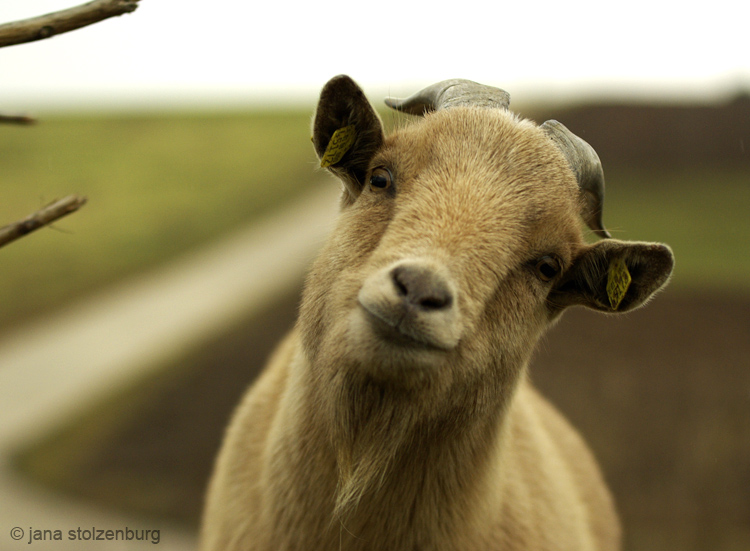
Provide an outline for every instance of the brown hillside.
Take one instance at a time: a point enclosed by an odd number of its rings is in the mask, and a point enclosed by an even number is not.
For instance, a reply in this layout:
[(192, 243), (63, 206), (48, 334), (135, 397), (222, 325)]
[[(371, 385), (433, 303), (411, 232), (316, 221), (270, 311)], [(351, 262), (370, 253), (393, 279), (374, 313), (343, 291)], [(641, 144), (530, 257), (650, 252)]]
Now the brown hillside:
[(535, 113), (533, 117), (542, 120), (554, 117), (594, 146), (605, 165), (638, 165), (678, 167), (692, 165), (706, 165), (725, 164), (750, 166), (750, 93), (743, 93), (726, 103), (714, 105), (673, 105), (595, 104), (580, 106), (561, 111)]

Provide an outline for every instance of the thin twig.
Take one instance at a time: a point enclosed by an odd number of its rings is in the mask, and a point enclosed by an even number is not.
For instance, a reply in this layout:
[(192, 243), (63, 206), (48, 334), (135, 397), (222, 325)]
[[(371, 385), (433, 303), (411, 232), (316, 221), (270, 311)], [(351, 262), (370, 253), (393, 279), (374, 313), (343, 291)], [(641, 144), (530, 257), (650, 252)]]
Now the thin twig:
[(8, 225), (0, 229), (0, 247), (5, 245), (38, 229), (53, 222), (58, 219), (76, 211), (84, 205), (87, 201), (86, 197), (75, 195), (71, 195), (48, 205), (24, 219)]
[(93, 1), (68, 9), (36, 17), (0, 25), (0, 47), (15, 45), (40, 40), (77, 29), (116, 16), (134, 11), (137, 7), (139, 0), (93, 0)]
[(31, 125), (37, 123), (36, 119), (29, 116), (23, 115), (8, 115), (0, 114), (0, 123), (10, 124), (27, 125)]

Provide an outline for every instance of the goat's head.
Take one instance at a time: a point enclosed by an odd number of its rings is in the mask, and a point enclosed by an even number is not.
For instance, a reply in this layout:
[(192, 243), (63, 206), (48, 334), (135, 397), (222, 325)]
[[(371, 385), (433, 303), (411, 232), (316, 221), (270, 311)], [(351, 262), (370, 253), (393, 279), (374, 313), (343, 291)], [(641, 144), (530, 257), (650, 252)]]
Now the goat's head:
[[(339, 222), (309, 278), (300, 318), (305, 347), (312, 360), (324, 358), (329, 365), (344, 363), (363, 375), (398, 386), (441, 381), (449, 386), (461, 380), (475, 380), (488, 370), (514, 378), (508, 367), (525, 365), (539, 335), (567, 306), (579, 304), (607, 312), (623, 312), (640, 306), (668, 280), (674, 262), (667, 245), (611, 240), (601, 222), (604, 182), (600, 161), (591, 147), (554, 120), (538, 126), (509, 112), (507, 92), (467, 81), (444, 81), (405, 100), (387, 100), (390, 107), (424, 117), (386, 137), (379, 118), (359, 87), (347, 76), (338, 76), (324, 86), (314, 121), (313, 142), (322, 164), (342, 180), (345, 188)], [(592, 245), (584, 241), (581, 218), (603, 239)]]

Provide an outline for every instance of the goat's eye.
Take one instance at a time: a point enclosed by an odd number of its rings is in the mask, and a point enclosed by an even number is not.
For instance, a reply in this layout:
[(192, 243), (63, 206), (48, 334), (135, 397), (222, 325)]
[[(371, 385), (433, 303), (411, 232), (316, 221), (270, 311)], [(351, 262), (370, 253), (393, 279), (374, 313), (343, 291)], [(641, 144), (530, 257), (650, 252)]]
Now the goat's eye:
[(555, 278), (561, 272), (561, 266), (559, 260), (551, 256), (542, 256), (537, 262), (535, 266), (537, 276), (543, 281), (548, 282)]
[(374, 169), (370, 177), (369, 183), (371, 187), (376, 189), (383, 190), (389, 189), (391, 187), (393, 178), (389, 170), (385, 168), (380, 167)]

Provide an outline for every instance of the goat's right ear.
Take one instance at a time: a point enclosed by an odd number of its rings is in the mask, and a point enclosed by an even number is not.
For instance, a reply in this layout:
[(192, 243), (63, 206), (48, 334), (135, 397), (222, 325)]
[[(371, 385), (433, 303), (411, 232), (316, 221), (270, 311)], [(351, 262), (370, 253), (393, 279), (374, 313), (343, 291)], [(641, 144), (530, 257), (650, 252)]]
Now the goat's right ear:
[(343, 181), (350, 200), (354, 200), (361, 192), (370, 166), (370, 161), (382, 145), (384, 140), (384, 131), (380, 119), (360, 88), (351, 78), (344, 74), (331, 79), (322, 89), (313, 124), (313, 143), (322, 167), (327, 168)]

